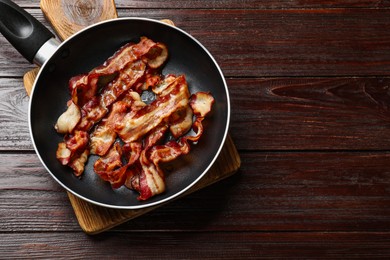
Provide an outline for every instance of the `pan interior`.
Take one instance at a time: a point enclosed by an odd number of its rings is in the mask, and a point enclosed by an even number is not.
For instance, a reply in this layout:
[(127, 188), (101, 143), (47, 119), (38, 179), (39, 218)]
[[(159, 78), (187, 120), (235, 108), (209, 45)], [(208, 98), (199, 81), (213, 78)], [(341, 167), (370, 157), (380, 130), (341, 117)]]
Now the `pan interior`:
[[(82, 198), (99, 205), (118, 208), (139, 208), (154, 205), (167, 200), (191, 186), (206, 170), (214, 160), (226, 136), (229, 118), (229, 103), (227, 91), (224, 79), (218, 67), (205, 49), (186, 33), (166, 25), (148, 20), (126, 19), (118, 19), (92, 27), (76, 35), (63, 44), (44, 66), (35, 85), (30, 105), (30, 114), (31, 132), (36, 150), (43, 163), (56, 180), (68, 190)], [(102, 63), (123, 45), (131, 41), (138, 42), (141, 36), (146, 36), (153, 40), (167, 44), (169, 51), (169, 59), (163, 70), (163, 74), (173, 73), (178, 75), (185, 74), (191, 93), (202, 91), (210, 91), (216, 100), (212, 111), (204, 121), (205, 130), (198, 144), (193, 145), (190, 153), (165, 166), (166, 170), (166, 192), (152, 198), (145, 202), (138, 202), (136, 193), (124, 187), (116, 190), (112, 189), (109, 183), (103, 181), (93, 172), (93, 164), (97, 157), (90, 156), (84, 173), (81, 178), (74, 177), (70, 168), (61, 165), (56, 158), (57, 144), (63, 140), (63, 136), (56, 133), (54, 126), (58, 118), (66, 109), (66, 103), (70, 98), (68, 90), (68, 82), (71, 77), (82, 73), (86, 73)]]

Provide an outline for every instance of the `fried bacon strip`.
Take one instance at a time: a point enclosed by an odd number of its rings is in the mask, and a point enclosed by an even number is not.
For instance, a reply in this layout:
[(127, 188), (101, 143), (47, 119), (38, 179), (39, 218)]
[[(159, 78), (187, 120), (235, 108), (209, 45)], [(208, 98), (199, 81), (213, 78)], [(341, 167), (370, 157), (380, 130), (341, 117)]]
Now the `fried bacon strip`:
[(85, 74), (72, 78), (69, 83), (69, 87), (73, 102), (81, 107), (92, 97), (96, 95), (97, 91), (97, 85), (99, 77), (112, 75), (117, 73), (136, 61), (142, 59), (145, 54), (146, 57), (153, 47), (152, 53), (156, 53), (157, 43), (154, 42), (146, 37), (141, 37), (139, 44), (130, 43), (125, 45), (120, 49), (101, 66), (94, 69), (87, 74)]
[(89, 131), (95, 123), (99, 122), (109, 111), (108, 107), (118, 99), (123, 93), (127, 91), (139, 80), (143, 77), (145, 72), (146, 66), (142, 61), (136, 61), (124, 69), (116, 80), (108, 84), (101, 94), (93, 98), (82, 107), (82, 116), (80, 124), (75, 128), (87, 131)]
[(193, 123), (193, 112), (190, 106), (188, 105), (178, 110), (173, 113), (169, 119), (170, 126), (169, 129), (174, 138), (178, 138), (183, 135), (187, 133), (190, 130)]
[(79, 107), (72, 102), (74, 101), (69, 101), (67, 110), (59, 117), (55, 126), (55, 128), (58, 133), (65, 134), (71, 133), (79, 122), (81, 118), (81, 113)]
[(76, 176), (80, 176), (84, 170), (84, 166), (87, 160), (89, 154), (88, 143), (88, 133), (81, 131), (75, 131), (74, 135), (69, 135), (65, 136), (64, 141), (58, 144), (56, 155), (57, 159), (64, 165), (68, 165), (73, 169)]
[[(94, 154), (100, 156), (94, 163), (94, 171), (103, 180), (109, 182), (114, 189), (124, 186), (139, 192), (138, 200), (146, 200), (165, 191), (165, 175), (159, 164), (171, 161), (190, 152), (191, 144), (198, 142), (203, 132), (203, 121), (205, 117), (211, 110), (214, 100), (210, 93), (200, 92), (191, 95), (184, 75), (176, 76), (171, 74), (164, 76), (158, 73), (158, 69), (164, 64), (168, 56), (168, 49), (164, 44), (155, 42), (143, 36), (138, 44), (131, 43), (127, 44), (120, 49), (102, 65), (93, 69), (88, 73), (73, 77), (69, 82), (69, 89), (71, 96), (67, 109), (59, 118), (55, 126), (56, 131), (65, 135), (63, 142), (59, 143), (56, 155), (61, 164), (66, 165), (72, 168), (76, 176), (80, 176), (84, 170), (89, 154)], [(143, 102), (140, 95), (142, 91), (152, 91), (156, 97), (154, 101), (149, 104)]]
[(138, 140), (162, 122), (165, 118), (169, 118), (172, 113), (188, 104), (190, 95), (188, 89), (184, 76), (179, 76), (169, 87), (164, 95), (160, 96), (148, 106), (145, 107), (135, 113), (128, 113), (123, 120), (123, 124), (117, 126), (118, 134), (124, 142), (130, 142)]
[(91, 154), (96, 154), (100, 156), (105, 155), (115, 141), (117, 136), (116, 130), (116, 124), (120, 124), (123, 120), (126, 114), (130, 111), (137, 111), (147, 105), (142, 102), (140, 97), (137, 92), (128, 92), (122, 99), (114, 103), (108, 117), (103, 119), (95, 128), (90, 135), (90, 140)]
[[(153, 196), (162, 193), (165, 189), (163, 170), (158, 166), (162, 162), (170, 162), (182, 155), (188, 154), (190, 151), (190, 142), (194, 143), (198, 141), (203, 133), (203, 127), (202, 122), (205, 116), (209, 113), (214, 102), (214, 98), (209, 93), (199, 92), (191, 96), (191, 107), (197, 117), (192, 126), (195, 135), (183, 136), (177, 141), (172, 140), (163, 145), (154, 145), (161, 139), (162, 135), (159, 131), (166, 131), (163, 125), (156, 129), (158, 134), (152, 133), (151, 136), (155, 135), (158, 137), (152, 139), (156, 141), (151, 144), (146, 146), (142, 152), (140, 160), (141, 170), (128, 176), (128, 178), (125, 183), (126, 186), (137, 191), (141, 195), (137, 198), (140, 200), (146, 200)], [(150, 144), (147, 141), (146, 144)]]
[[(136, 142), (126, 144), (122, 147), (117, 141), (110, 150), (107, 155), (99, 158), (94, 164), (94, 171), (104, 180), (109, 182), (113, 188), (118, 188), (124, 185), (127, 177), (128, 168), (137, 162), (140, 156), (142, 147), (142, 143)], [(125, 160), (127, 161), (126, 165), (121, 162)]]

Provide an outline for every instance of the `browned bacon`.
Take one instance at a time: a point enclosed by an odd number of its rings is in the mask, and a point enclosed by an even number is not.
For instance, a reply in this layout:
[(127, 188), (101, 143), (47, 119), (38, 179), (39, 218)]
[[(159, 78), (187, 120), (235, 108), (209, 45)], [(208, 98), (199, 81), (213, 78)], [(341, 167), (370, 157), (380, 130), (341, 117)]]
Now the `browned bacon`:
[(138, 183), (139, 185), (136, 190), (140, 193), (138, 200), (146, 200), (155, 195), (160, 194), (165, 191), (165, 180), (164, 175), (160, 168), (156, 165), (150, 161), (146, 155), (145, 149), (141, 154), (140, 158), (140, 162), (142, 170), (138, 178), (139, 178)]
[(187, 133), (191, 128), (193, 121), (193, 112), (190, 106), (188, 105), (178, 110), (173, 113), (169, 119), (170, 127), (169, 126), (170, 131), (173, 136), (173, 137), (178, 138), (183, 135)]
[(130, 142), (138, 140), (161, 123), (164, 119), (169, 117), (176, 110), (186, 106), (188, 103), (189, 94), (187, 85), (184, 76), (179, 76), (169, 88), (165, 95), (160, 96), (148, 106), (145, 107), (135, 113), (130, 113), (125, 116), (121, 125), (117, 127), (118, 134), (123, 141)]
[(82, 116), (81, 121), (77, 128), (87, 131), (90, 130), (93, 125), (101, 120), (109, 111), (108, 107), (118, 99), (123, 93), (127, 91), (139, 80), (143, 77), (145, 70), (145, 64), (141, 61), (136, 61), (125, 68), (117, 79), (107, 85), (104, 89), (101, 94), (91, 99), (82, 107)]
[[(94, 171), (104, 180), (109, 182), (113, 188), (118, 188), (124, 185), (127, 177), (129, 167), (133, 166), (133, 164), (137, 162), (140, 156), (142, 147), (141, 143), (137, 142), (126, 144), (122, 147), (117, 141), (110, 150), (105, 156), (101, 157), (95, 162), (94, 167)], [(127, 163), (123, 164), (122, 161), (127, 161)]]
[(150, 50), (158, 44), (156, 43), (146, 37), (141, 37), (140, 43), (136, 44), (130, 43), (125, 45), (119, 50), (111, 57), (101, 66), (97, 67), (88, 73), (72, 78), (69, 83), (69, 87), (74, 103), (81, 107), (92, 97), (96, 95), (97, 91), (97, 85), (99, 77), (112, 75), (122, 70), (127, 66), (140, 59), (145, 55), (147, 55)]
[[(138, 192), (140, 200), (146, 200), (165, 191), (165, 175), (159, 164), (169, 162), (190, 152), (191, 144), (198, 142), (203, 132), (203, 121), (205, 117), (211, 110), (214, 100), (210, 93), (200, 92), (191, 95), (184, 75), (177, 76), (171, 74), (164, 76), (159, 73), (159, 69), (168, 58), (168, 49), (163, 43), (156, 43), (143, 36), (138, 44), (130, 43), (125, 45), (102, 65), (93, 69), (88, 73), (71, 78), (69, 84), (71, 99), (68, 103), (68, 108), (59, 118), (55, 127), (58, 132), (65, 134), (63, 142), (59, 143), (56, 155), (59, 161), (73, 169), (75, 176), (81, 176), (90, 153), (100, 156), (94, 163), (94, 171), (105, 181), (109, 182), (114, 190), (124, 185)], [(142, 91), (152, 91), (156, 97), (154, 101), (149, 104), (144, 103), (141, 99), (140, 95)]]
[(89, 154), (88, 145), (88, 133), (81, 131), (75, 131), (74, 135), (69, 135), (65, 136), (64, 141), (58, 144), (56, 155), (57, 159), (64, 165), (68, 165), (73, 169), (76, 176), (80, 176), (84, 170), (84, 166), (87, 160)]

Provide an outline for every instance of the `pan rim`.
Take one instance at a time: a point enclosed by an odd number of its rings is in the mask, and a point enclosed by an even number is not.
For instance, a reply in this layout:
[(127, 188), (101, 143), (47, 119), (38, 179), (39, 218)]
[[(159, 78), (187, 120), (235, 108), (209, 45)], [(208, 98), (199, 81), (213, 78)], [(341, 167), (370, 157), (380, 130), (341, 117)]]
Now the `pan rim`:
[(54, 180), (70, 193), (83, 200), (98, 206), (116, 209), (141, 209), (163, 204), (178, 197), (187, 191), (202, 179), (214, 164), (221, 152), (227, 138), (230, 122), (231, 109), (229, 92), (225, 77), (220, 67), (210, 52), (194, 37), (182, 29), (179, 28), (155, 19), (140, 17), (123, 17), (121, 18), (114, 18), (91, 25), (79, 31), (62, 42), (60, 44), (54, 53), (53, 56), (62, 46), (67, 44), (67, 42), (93, 28), (103, 24), (124, 21), (143, 21), (160, 24), (164, 26), (168, 26), (190, 38), (194, 42), (207, 54), (214, 64), (223, 83), (226, 94), (226, 103), (227, 109), (225, 130), (222, 137), (222, 140), (213, 158), (209, 164), (197, 178), (184, 188), (168, 197), (152, 202), (146, 202), (141, 205), (115, 205), (99, 202), (88, 198), (76, 192), (59, 180), (46, 164), (42, 158), (35, 142), (32, 128), (31, 113), (35, 89), (37, 82), (42, 72), (47, 69), (46, 67), (51, 58), (50, 56), (41, 67), (34, 82), (30, 97), (28, 111), (28, 120), (29, 132), (33, 145), (35, 151), (41, 163)]

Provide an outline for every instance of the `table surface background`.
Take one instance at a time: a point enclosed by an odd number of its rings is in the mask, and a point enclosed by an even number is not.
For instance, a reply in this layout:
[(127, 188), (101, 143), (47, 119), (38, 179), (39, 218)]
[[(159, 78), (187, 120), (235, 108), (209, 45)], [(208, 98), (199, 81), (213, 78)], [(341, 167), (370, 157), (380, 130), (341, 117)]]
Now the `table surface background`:
[[(390, 1), (351, 0), (337, 1), (277, 1), (236, 0), (218, 1), (201, 0), (185, 1), (135, 1), (115, 0), (119, 17), (131, 16), (173, 20), (177, 26), (192, 34), (212, 53), (225, 74), (231, 96), (232, 109), (230, 134), (241, 156), (242, 166), (234, 176), (101, 234), (90, 237), (81, 231), (65, 191), (45, 171), (34, 152), (29, 136), (27, 115), (29, 99), (23, 87), (22, 75), (35, 66), (29, 64), (0, 36), (0, 249), (2, 257), (85, 257), (184, 258), (275, 258), (279, 257), (352, 258), (390, 257)], [(39, 1), (15, 0), (47, 26), (39, 6)]]

